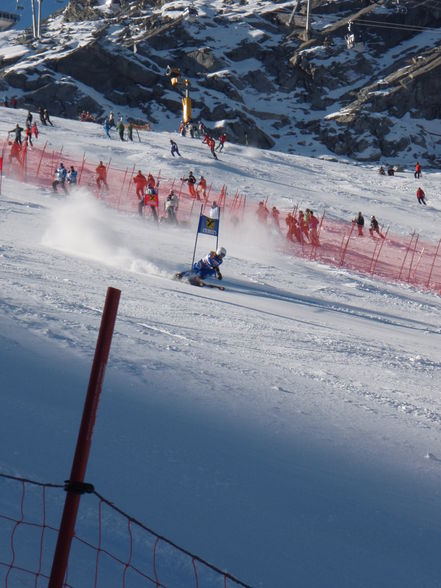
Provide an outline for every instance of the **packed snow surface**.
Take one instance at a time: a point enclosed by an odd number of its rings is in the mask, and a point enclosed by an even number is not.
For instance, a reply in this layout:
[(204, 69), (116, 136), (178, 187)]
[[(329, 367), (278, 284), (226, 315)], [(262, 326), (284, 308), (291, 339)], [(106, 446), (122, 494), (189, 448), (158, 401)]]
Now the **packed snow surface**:
[[(54, 128), (43, 128), (39, 141), (80, 160), (84, 151), (90, 161), (112, 157), (112, 163), (176, 179), (192, 170), (219, 188), (224, 184), (247, 195), (247, 216), (238, 229), (221, 224), (220, 243), (228, 250), (222, 269), (225, 292), (172, 281), (174, 273), (190, 266), (198, 218), (188, 227), (171, 227), (107, 208), (84, 187), (57, 199), (47, 190), (3, 176), (0, 200), (1, 324), (0, 345), (1, 386), (0, 471), (57, 484), (68, 478), (107, 287), (121, 289), (121, 300), (96, 425), (87, 477), (102, 494), (164, 536), (257, 587), (440, 587), (441, 477), (441, 403), (439, 387), (441, 340), (441, 296), (299, 259), (285, 251), (284, 238), (263, 230), (254, 220), (255, 205), (262, 197), (286, 211), (296, 204), (349, 222), (358, 211), (374, 215), (402, 236), (416, 230), (432, 243), (439, 240), (439, 173), (424, 173), (419, 183), (408, 169), (391, 178), (378, 176), (377, 170), (352, 164), (243, 148), (227, 143), (218, 163), (199, 141), (176, 136), (183, 158), (175, 161), (169, 154), (169, 133), (142, 133), (142, 143), (129, 144), (107, 139), (99, 126), (54, 118)], [(26, 112), (0, 108), (0, 135), (25, 119)], [(214, 247), (214, 238), (199, 236), (197, 256)], [(428, 197), (428, 207), (419, 207), (414, 194), (420, 182)]]

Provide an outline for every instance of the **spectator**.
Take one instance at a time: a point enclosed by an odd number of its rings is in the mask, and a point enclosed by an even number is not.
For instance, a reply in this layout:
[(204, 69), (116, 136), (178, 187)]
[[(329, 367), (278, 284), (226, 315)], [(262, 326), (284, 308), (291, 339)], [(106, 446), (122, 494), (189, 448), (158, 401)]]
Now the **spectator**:
[(176, 215), (178, 208), (178, 198), (172, 189), (166, 199), (165, 206), (166, 220), (173, 224), (178, 224)]
[(208, 214), (208, 217), (214, 219), (219, 219), (220, 215), (220, 209), (216, 201), (213, 201), (210, 210)]
[(357, 217), (352, 221), (357, 224), (358, 234), (358, 236), (363, 236), (363, 228), (365, 223), (364, 218), (361, 212), (359, 212)]
[(67, 194), (67, 190), (65, 184), (66, 179), (67, 175), (67, 171), (63, 163), (60, 163), (59, 167), (56, 169), (55, 174), (55, 179), (52, 184), (53, 190), (56, 193), (58, 190), (58, 185), (62, 185), (61, 186), (66, 194)]
[(17, 123), (15, 128), (13, 130), (9, 131), (8, 135), (13, 133), (15, 134), (14, 141), (15, 142), (21, 145), (22, 145), (22, 133), (24, 129)]
[(370, 225), (369, 232), (372, 237), (374, 236), (374, 232), (378, 234), (382, 239), (386, 238), (380, 230), (379, 224), (375, 216), (372, 216), (371, 219)]
[(109, 187), (107, 183), (107, 169), (105, 165), (104, 165), (102, 161), (100, 161), (100, 162), (96, 169), (97, 176), (96, 179), (96, 183), (99, 190), (100, 190), (102, 185), (103, 183), (105, 187), (108, 191)]
[(72, 165), (67, 173), (67, 181), (70, 187), (77, 185), (77, 172), (74, 167)]
[(136, 186), (136, 194), (138, 198), (139, 201), (142, 201), (144, 199), (145, 189), (148, 183), (147, 178), (142, 174), (141, 170), (139, 170), (137, 175), (133, 178), (133, 180)]
[(417, 160), (415, 167), (414, 177), (417, 179), (419, 179), (421, 176), (422, 168), (419, 162)]
[(53, 124), (50, 119), (48, 110), (46, 107), (44, 110), (44, 118), (46, 122), (53, 126)]
[(207, 192), (206, 194), (207, 185), (206, 181), (203, 175), (201, 175), (199, 182), (198, 181), (196, 189), (197, 195), (197, 199), (201, 201), (201, 195), (203, 196), (204, 200), (207, 198)]

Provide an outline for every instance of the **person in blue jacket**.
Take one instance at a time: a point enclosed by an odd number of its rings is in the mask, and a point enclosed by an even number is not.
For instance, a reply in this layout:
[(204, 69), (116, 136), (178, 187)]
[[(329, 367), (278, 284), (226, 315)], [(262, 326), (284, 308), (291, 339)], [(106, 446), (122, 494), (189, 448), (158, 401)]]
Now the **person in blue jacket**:
[(171, 154), (174, 158), (175, 156), (175, 152), (180, 158), (181, 156), (181, 155), (179, 151), (177, 143), (171, 139), (170, 138), (171, 150)]
[(208, 277), (216, 277), (221, 281), (223, 277), (219, 268), (222, 263), (224, 258), (226, 255), (226, 250), (224, 247), (220, 247), (215, 251), (210, 251), (205, 257), (194, 263), (192, 269), (187, 271), (178, 273), (175, 277), (178, 279), (187, 278), (191, 284), (200, 286), (204, 285), (203, 280)]

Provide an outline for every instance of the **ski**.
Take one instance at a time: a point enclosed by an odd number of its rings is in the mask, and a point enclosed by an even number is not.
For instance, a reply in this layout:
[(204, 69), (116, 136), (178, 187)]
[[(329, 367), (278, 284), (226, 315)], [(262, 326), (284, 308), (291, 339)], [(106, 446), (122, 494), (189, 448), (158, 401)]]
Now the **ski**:
[(203, 281), (198, 278), (185, 276), (185, 273), (177, 273), (174, 277), (175, 280), (180, 280), (184, 279), (189, 283), (194, 286), (201, 287), (205, 287), (219, 289), (220, 291), (224, 291), (226, 287), (215, 284), (210, 284)]
[(200, 285), (203, 287), (205, 287), (219, 289), (220, 291), (224, 291), (225, 289), (225, 287), (224, 286), (220, 286), (215, 284), (210, 284), (203, 282)]

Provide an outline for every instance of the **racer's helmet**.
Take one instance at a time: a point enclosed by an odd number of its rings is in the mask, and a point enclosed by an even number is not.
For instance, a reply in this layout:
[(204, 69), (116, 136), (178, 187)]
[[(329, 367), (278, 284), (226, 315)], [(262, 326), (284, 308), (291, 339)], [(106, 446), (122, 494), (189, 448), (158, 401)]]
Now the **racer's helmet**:
[(223, 247), (219, 247), (216, 252), (216, 256), (217, 255), (221, 257), (225, 257), (226, 255), (226, 249)]

